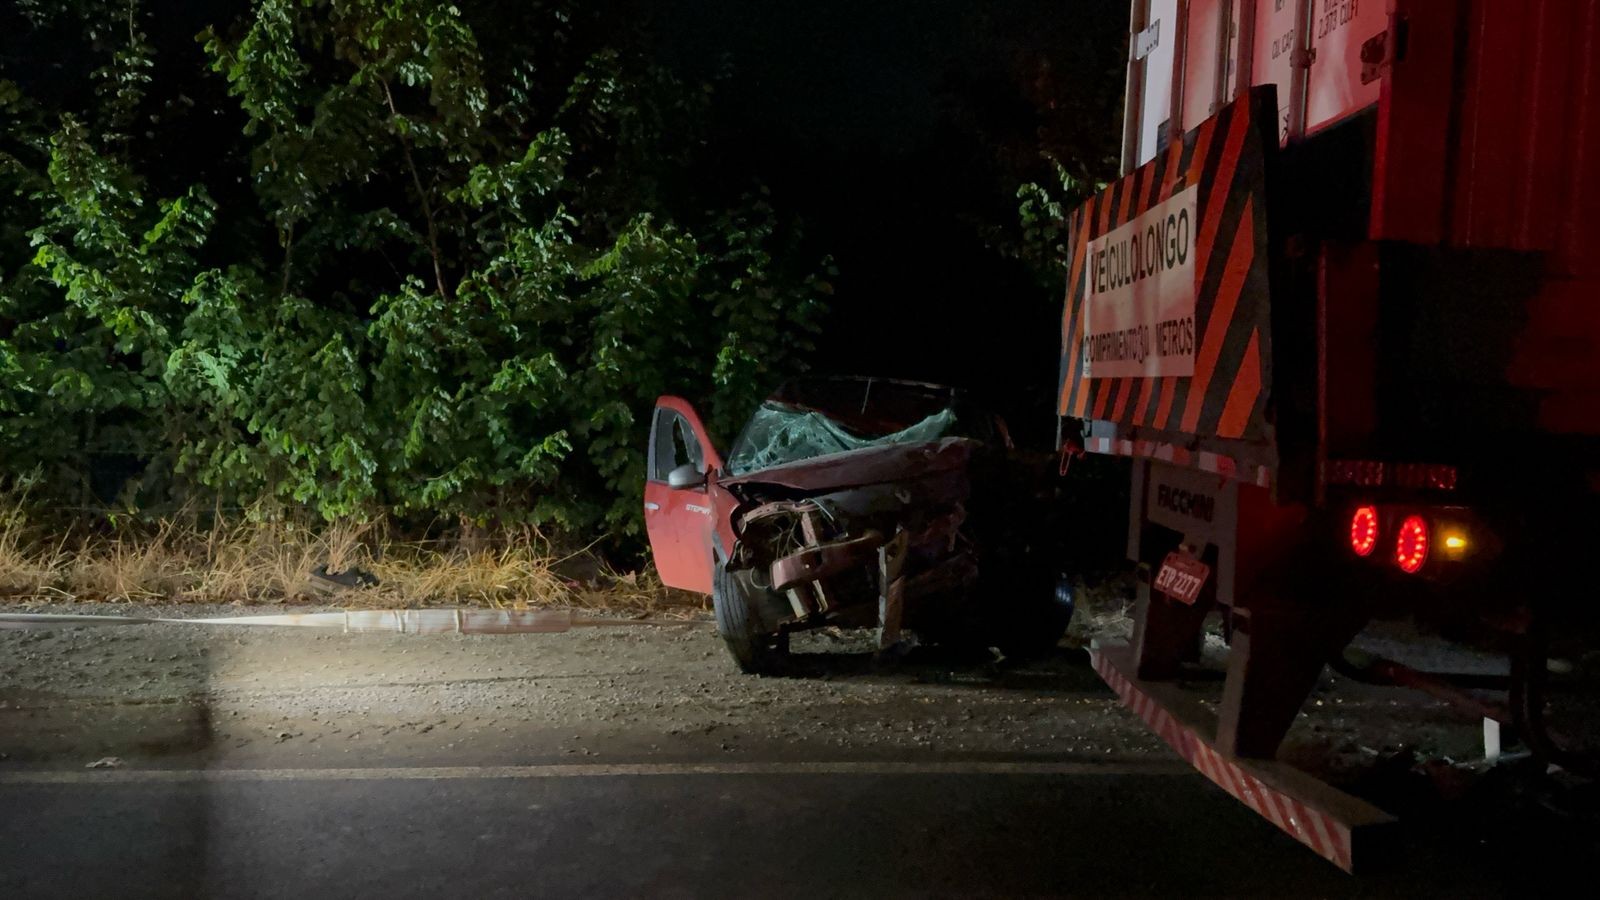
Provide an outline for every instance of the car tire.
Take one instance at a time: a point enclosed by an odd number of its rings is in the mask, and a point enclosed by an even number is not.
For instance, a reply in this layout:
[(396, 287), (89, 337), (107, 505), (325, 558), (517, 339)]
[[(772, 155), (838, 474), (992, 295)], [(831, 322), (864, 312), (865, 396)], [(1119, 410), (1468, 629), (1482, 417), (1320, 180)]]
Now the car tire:
[(761, 622), (747, 582), (718, 562), (714, 569), (712, 591), (714, 617), (720, 635), (742, 671), (749, 674), (771, 674), (780, 670), (787, 658), (787, 636), (768, 630)]
[(1008, 610), (999, 626), (995, 644), (1006, 657), (1020, 660), (1037, 659), (1053, 652), (1067, 632), (1074, 610), (1073, 585), (1063, 577), (1058, 577), (1036, 569), (1010, 581), (1006, 588), (1010, 593), (1002, 607)]

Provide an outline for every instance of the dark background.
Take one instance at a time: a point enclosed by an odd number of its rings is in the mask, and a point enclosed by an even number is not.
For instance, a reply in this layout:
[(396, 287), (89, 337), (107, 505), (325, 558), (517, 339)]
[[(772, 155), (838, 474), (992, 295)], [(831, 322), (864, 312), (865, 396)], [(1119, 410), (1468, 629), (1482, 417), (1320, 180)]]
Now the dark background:
[(896, 4), (825, 0), (787, 5), (719, 0), (662, 0), (652, 6), (653, 34), (665, 60), (688, 76), (721, 78), (711, 139), (729, 172), (750, 171), (771, 187), (776, 208), (800, 217), (812, 248), (837, 260), (836, 292), (814, 365), (817, 370), (911, 378), (972, 387), (991, 399), (1025, 437), (1048, 439), (1058, 365), (1061, 289), (1052, 276), (1015, 259), (1019, 184), (1056, 180), (1047, 151), (1080, 177), (1113, 178), (1119, 146), (1127, 0), (1016, 1), (932, 0)]
[[(485, 41), (493, 41), (497, 22), (509, 29), (565, 6), (574, 12), (566, 59), (544, 60), (545, 71), (571, 69), (586, 51), (610, 44), (651, 59), (689, 81), (712, 85), (711, 119), (700, 169), (684, 174), (683, 193), (713, 203), (765, 185), (780, 216), (802, 232), (807, 259), (833, 258), (838, 270), (812, 369), (824, 372), (912, 378), (973, 388), (1008, 416), (1019, 437), (1048, 440), (1059, 353), (1060, 275), (1019, 260), (1018, 187), (1024, 183), (1060, 184), (1047, 153), (1085, 182), (1114, 178), (1119, 147), (1128, 0), (925, 0), (897, 3), (827, 0), (785, 4), (732, 0), (479, 0), (462, 5)], [(196, 34), (209, 25), (235, 37), (249, 0), (163, 0), (143, 8), (142, 25), (155, 49), (156, 83), (181, 86), (144, 148), (155, 193), (178, 191), (195, 179), (204, 181), (225, 210), (253, 208), (246, 159), (235, 148), (242, 121), (221, 77), (206, 71)], [(94, 36), (72, 33), (23, 35), (16, 8), (0, 12), (0, 48), (35, 97), (67, 110), (90, 104), (82, 50), (100, 43)], [(235, 240), (272, 243), (271, 235), (222, 230)], [(695, 397), (705, 386), (683, 385), (681, 392)], [(220, 259), (237, 251), (217, 244)]]

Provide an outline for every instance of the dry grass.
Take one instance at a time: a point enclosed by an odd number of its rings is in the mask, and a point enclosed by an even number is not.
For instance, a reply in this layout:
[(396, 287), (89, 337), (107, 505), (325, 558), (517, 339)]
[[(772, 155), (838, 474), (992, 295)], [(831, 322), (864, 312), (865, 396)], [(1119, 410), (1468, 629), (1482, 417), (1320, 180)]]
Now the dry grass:
[(30, 536), (27, 519), (23, 512), (24, 496), (10, 496), (0, 493), (0, 596), (33, 596), (45, 592), (56, 579), (56, 574), (64, 567), (66, 554), (62, 546), (53, 547)]
[[(373, 608), (432, 606), (572, 607), (656, 616), (693, 613), (703, 607), (700, 599), (665, 589), (653, 571), (617, 572), (587, 550), (563, 554), (535, 529), (510, 530), (478, 543), (479, 549), (466, 550), (450, 542), (405, 541), (393, 538), (381, 523), (311, 525), (281, 518), (246, 516), (201, 527), (193, 515), (99, 532), (49, 533), (29, 525), (24, 496), (0, 494), (0, 601), (56, 601), (271, 603), (323, 602)], [(324, 565), (330, 573), (358, 569), (377, 577), (376, 586), (342, 589), (312, 574)]]

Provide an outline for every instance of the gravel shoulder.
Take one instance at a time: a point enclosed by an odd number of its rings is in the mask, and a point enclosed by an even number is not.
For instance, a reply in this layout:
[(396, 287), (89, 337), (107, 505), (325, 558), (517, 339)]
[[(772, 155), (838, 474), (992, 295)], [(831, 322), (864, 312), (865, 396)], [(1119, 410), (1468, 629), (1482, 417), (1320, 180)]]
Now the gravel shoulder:
[[(788, 677), (747, 677), (736, 672), (710, 622), (697, 619), (682, 625), (578, 629), (562, 634), (508, 635), (346, 634), (315, 629), (167, 624), (0, 632), (0, 767), (76, 767), (110, 756), (140, 766), (504, 765), (541, 763), (736, 760), (1116, 760), (1170, 756), (1162, 743), (1120, 705), (1093, 673), (1082, 650), (1065, 645), (1048, 659), (1019, 666), (991, 659), (951, 659), (929, 650), (889, 668), (872, 664), (868, 632), (830, 631), (796, 637), (797, 671)], [(1482, 747), (1478, 725), (1415, 693), (1355, 685), (1327, 674), (1291, 734), (1285, 754), (1307, 768), (1346, 775), (1397, 751), (1461, 762)], [(9, 607), (9, 611), (197, 618), (282, 613), (285, 607), (78, 605)], [(1203, 695), (1219, 691), (1220, 681), (1197, 680), (1189, 687)]]
[[(165, 625), (0, 632), (0, 765), (81, 765), (112, 755), (131, 765), (248, 765), (511, 764), (570, 761), (832, 758), (864, 759), (1119, 758), (1162, 752), (1160, 743), (1119, 707), (1075, 650), (1027, 667), (932, 658), (878, 671), (871, 663), (865, 633), (822, 633), (795, 642), (801, 664), (795, 677), (753, 678), (736, 673), (709, 621), (678, 626), (587, 629), (562, 634), (501, 636), (352, 634), (306, 629)], [(283, 608), (81, 605), (13, 610), (181, 617), (271, 614)]]

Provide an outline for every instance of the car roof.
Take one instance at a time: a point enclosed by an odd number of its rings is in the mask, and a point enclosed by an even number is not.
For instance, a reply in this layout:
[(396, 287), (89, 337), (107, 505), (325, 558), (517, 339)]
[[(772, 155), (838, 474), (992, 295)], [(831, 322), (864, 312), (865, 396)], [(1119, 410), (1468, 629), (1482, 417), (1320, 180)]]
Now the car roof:
[(898, 387), (919, 389), (932, 393), (946, 393), (953, 396), (966, 396), (969, 392), (963, 389), (948, 385), (904, 379), (859, 375), (802, 375), (787, 380), (770, 395), (774, 399), (781, 398), (788, 389), (808, 384), (856, 382), (854, 383), (894, 385)]

